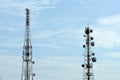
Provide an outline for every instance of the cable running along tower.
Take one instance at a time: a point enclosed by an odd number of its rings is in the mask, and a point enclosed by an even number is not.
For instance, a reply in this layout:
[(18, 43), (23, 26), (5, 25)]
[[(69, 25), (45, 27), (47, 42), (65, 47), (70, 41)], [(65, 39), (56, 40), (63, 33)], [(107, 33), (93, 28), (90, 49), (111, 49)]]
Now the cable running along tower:
[(83, 80), (94, 80), (93, 66), (93, 62), (96, 62), (96, 58), (95, 56), (94, 58), (95, 54), (96, 53), (92, 52), (91, 47), (93, 47), (95, 44), (96, 43), (92, 40), (95, 39), (91, 36), (90, 35), (91, 32), (92, 34), (93, 30), (88, 27), (86, 27), (85, 30), (85, 36), (84, 34), (85, 40), (85, 45), (84, 43), (83, 48), (85, 48), (84, 59), (84, 64), (82, 64), (83, 70)]
[(26, 21), (25, 34), (24, 43), (23, 50), (23, 54), (22, 58), (23, 60), (22, 67), (22, 71), (21, 80), (33, 80), (33, 79), (35, 75), (33, 72), (33, 66), (31, 66), (35, 63), (34, 62), (32, 59), (32, 48), (30, 36), (30, 28), (29, 15), (30, 14), (29, 9), (26, 8)]

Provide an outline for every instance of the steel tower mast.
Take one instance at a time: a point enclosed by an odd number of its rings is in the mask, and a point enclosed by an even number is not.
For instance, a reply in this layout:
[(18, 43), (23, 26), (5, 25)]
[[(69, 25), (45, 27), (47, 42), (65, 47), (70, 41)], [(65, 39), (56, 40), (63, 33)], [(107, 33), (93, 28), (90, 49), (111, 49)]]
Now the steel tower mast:
[(30, 12), (29, 9), (26, 8), (26, 21), (25, 34), (24, 43), (23, 50), (23, 54), (22, 58), (23, 60), (22, 67), (22, 71), (21, 80), (33, 80), (33, 78), (35, 75), (35, 73), (33, 73), (33, 69), (32, 64), (33, 66), (34, 62), (32, 59), (32, 48), (30, 36), (30, 27), (29, 16)]
[(95, 54), (96, 53), (92, 52), (91, 47), (95, 45), (95, 42), (93, 41), (93, 37), (90, 36), (90, 32), (91, 33), (94, 31), (88, 27), (86, 27), (85, 30), (85, 35), (84, 35), (86, 43), (85, 41), (85, 45), (84, 43), (83, 48), (85, 48), (84, 60), (84, 64), (82, 64), (83, 69), (84, 67), (83, 72), (83, 80), (94, 80), (93, 66), (93, 62), (96, 62), (96, 58), (95, 56), (94, 58)]

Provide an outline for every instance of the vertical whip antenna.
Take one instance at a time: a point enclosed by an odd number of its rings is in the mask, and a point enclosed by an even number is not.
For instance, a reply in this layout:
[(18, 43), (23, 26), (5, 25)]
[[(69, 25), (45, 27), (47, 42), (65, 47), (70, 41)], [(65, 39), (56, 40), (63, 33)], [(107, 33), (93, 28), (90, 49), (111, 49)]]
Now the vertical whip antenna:
[(94, 80), (93, 66), (93, 62), (96, 62), (96, 58), (95, 56), (94, 58), (95, 54), (96, 53), (92, 52), (91, 47), (93, 47), (95, 44), (96, 43), (92, 40), (95, 39), (91, 36), (90, 35), (91, 32), (92, 34), (93, 30), (88, 27), (86, 27), (85, 30), (85, 36), (84, 34), (85, 40), (85, 45), (84, 43), (83, 48), (85, 48), (84, 60), (84, 64), (82, 64), (83, 70), (83, 80)]
[(29, 26), (30, 22), (29, 24), (29, 16), (30, 12), (29, 9), (26, 8), (26, 26)]

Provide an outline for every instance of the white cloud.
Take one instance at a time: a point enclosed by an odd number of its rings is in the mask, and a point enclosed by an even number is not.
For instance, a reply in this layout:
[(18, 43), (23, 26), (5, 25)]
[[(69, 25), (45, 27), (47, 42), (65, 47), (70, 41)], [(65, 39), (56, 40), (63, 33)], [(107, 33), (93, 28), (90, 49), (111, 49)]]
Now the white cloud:
[(99, 19), (98, 18), (98, 23), (104, 26), (108, 26), (109, 28), (109, 26), (115, 28), (119, 26), (120, 26), (120, 15), (119, 14), (115, 14), (115, 15), (103, 17)]
[(2, 55), (3, 54), (7, 54), (5, 53), (9, 54), (9, 51), (6, 51), (6, 49), (0, 49), (0, 54)]
[(93, 7), (94, 5), (95, 4), (101, 2), (97, 0), (79, 0), (80, 4), (80, 6), (85, 7), (89, 8), (87, 7)]
[(19, 30), (15, 27), (0, 27), (0, 30), (5, 31), (6, 30), (11, 32), (15, 32)]
[(52, 31), (48, 30), (50, 31), (45, 31), (34, 35), (31, 37), (36, 38), (49, 38), (60, 33)]
[[(120, 73), (119, 66), (120, 68), (120, 65), (119, 58), (115, 56), (119, 55), (117, 53), (113, 54), (114, 53), (110, 52), (108, 53), (100, 54), (104, 56), (100, 57), (98, 57), (97, 63), (94, 64), (94, 67), (95, 79), (99, 80), (103, 79), (107, 79), (105, 80), (110, 79), (112, 79), (110, 78), (114, 79), (118, 78), (118, 75), (116, 75)], [(109, 74), (110, 77), (108, 77)]]
[[(94, 38), (94, 40), (96, 44), (96, 48), (110, 48), (119, 47), (120, 45), (119, 46), (120, 42), (120, 39), (119, 34), (120, 34), (119, 29), (120, 29), (119, 25), (120, 15), (114, 15), (110, 16), (104, 17), (98, 19), (97, 22), (98, 20), (98, 24), (93, 27), (94, 33), (92, 33), (92, 35)], [(68, 44), (73, 44), (81, 46), (79, 45), (84, 43), (81, 42), (84, 41), (84, 38), (82, 37), (84, 30), (83, 28), (77, 28), (71, 27), (73, 28), (69, 27), (66, 27), (68, 28), (62, 28), (58, 30), (54, 31), (50, 30), (44, 31), (33, 35), (33, 38), (40, 39), (51, 39), (56, 42), (57, 42), (56, 39), (56, 38), (63, 39), (64, 39), (64, 42), (69, 39), (71, 42)], [(66, 42), (66, 43), (67, 44), (69, 41)]]
[[(20, 1), (16, 0), (10, 1), (12, 0), (8, 1), (10, 0), (6, 0), (4, 1), (0, 1), (0, 3), (1, 7), (0, 5), (1, 11), (0, 9), (1, 12), (5, 10), (8, 12), (9, 10), (9, 14), (11, 12), (10, 10), (18, 10), (18, 11), (25, 8), (29, 8), (33, 11), (42, 10), (48, 8), (52, 8), (56, 5), (54, 4), (58, 4), (61, 0), (27, 0), (23, 1), (25, 0)], [(12, 12), (16, 12), (14, 11), (12, 11)], [(8, 4), (10, 5), (7, 5)], [(3, 8), (5, 9), (2, 9)]]
[(108, 52), (104, 53), (103, 57), (108, 58), (108, 59), (113, 58), (115, 60), (120, 58), (120, 53), (118, 52), (113, 51), (115, 52), (110, 51), (112, 52)]
[(49, 5), (53, 4), (57, 4), (62, 0), (40, 0), (41, 5)]
[[(23, 45), (24, 38), (23, 40), (15, 36), (6, 36), (2, 38), (0, 44), (0, 48), (6, 49), (7, 48), (16, 48), (24, 46)], [(5, 38), (10, 38), (8, 39)], [(12, 38), (11, 39), (11, 37), (12, 37)], [(13, 39), (13, 37), (14, 37), (14, 38)]]
[[(39, 62), (38, 64), (36, 63), (40, 69), (41, 72), (39, 72), (40, 75), (38, 76), (42, 76), (43, 75), (47, 77), (48, 78), (53, 79), (59, 79), (57, 78), (65, 80), (66, 78), (70, 80), (78, 78), (77, 79), (77, 80), (81, 79), (83, 76), (82, 77), (83, 72), (83, 68), (81, 67), (81, 63), (82, 63), (80, 58), (78, 57), (72, 57), (60, 56), (57, 56), (53, 57), (45, 57), (40, 60), (36, 61)], [(111, 79), (113, 74), (112, 74), (113, 72), (116, 77), (119, 75), (116, 75), (120, 72), (119, 69), (120, 65), (119, 61), (115, 61), (106, 59), (104, 60), (97, 60), (100, 62), (94, 63), (94, 67), (95, 79), (99, 80), (102, 79), (108, 79), (108, 77), (106, 76), (111, 75), (111, 77), (110, 77)], [(45, 80), (47, 79), (44, 77), (42, 78)], [(100, 75), (103, 76), (101, 79)], [(49, 74), (49, 78), (48, 76)], [(114, 77), (113, 79), (115, 79)], [(77, 75), (74, 75), (75, 74)], [(82, 76), (79, 76), (80, 75)], [(65, 77), (66, 76), (68, 77)], [(70, 76), (72, 77), (69, 77)]]
[(34, 46), (45, 48), (48, 48), (57, 49), (61, 50), (62, 48), (63, 47), (50, 43), (52, 44), (45, 44), (42, 43), (38, 44), (34, 44)]
[[(0, 65), (1, 63), (0, 72), (1, 70), (0, 77), (4, 80), (17, 80), (15, 79), (20, 78), (21, 70), (21, 63), (22, 63), (20, 59), (22, 58), (19, 56), (5, 55), (0, 55)], [(11, 73), (12, 73), (12, 74), (11, 75)], [(16, 75), (16, 73), (17, 73), (17, 74)]]
[(85, 5), (85, 4), (89, 5), (87, 4), (91, 4), (97, 1), (95, 0), (80, 0), (80, 3)]
[[(43, 75), (46, 77), (42, 77), (43, 79), (44, 80), (48, 80), (45, 78), (49, 78), (50, 80), (52, 79), (56, 79), (61, 80), (61, 79), (65, 80), (67, 79), (72, 80), (77, 78), (77, 80), (79, 80), (81, 77), (78, 76), (81, 74), (80, 63), (79, 65), (80, 58), (76, 57), (61, 56), (53, 56), (55, 57), (51, 56), (53, 57), (45, 57), (39, 60), (38, 59), (36, 64), (38, 65), (38, 66), (40, 70), (40, 71), (37, 73), (41, 75), (38, 76), (43, 76)], [(40, 79), (42, 78), (40, 77), (36, 77), (39, 79)], [(70, 76), (73, 78), (68, 77)], [(75, 74), (77, 75), (74, 75)]]
[(98, 24), (93, 28), (94, 32), (93, 36), (95, 37), (96, 47), (106, 48), (110, 48), (119, 47), (120, 45), (119, 46), (120, 42), (120, 35), (119, 37), (120, 31), (119, 33), (120, 26), (120, 22), (119, 24), (120, 20), (120, 15), (111, 15), (113, 16), (108, 16), (100, 18), (96, 21), (98, 21)]
[(111, 28), (105, 28), (101, 27), (103, 28), (97, 27), (99, 28), (94, 29), (94, 31), (93, 35), (95, 39), (96, 45), (96, 47), (109, 48), (111, 48), (118, 47), (120, 43), (119, 39), (120, 41), (119, 32), (118, 30), (115, 30)]
[(77, 28), (70, 28), (66, 27), (68, 28), (62, 28), (58, 30), (48, 30), (35, 34), (33, 34), (32, 38), (36, 40), (36, 39), (39, 40), (40, 38), (41, 42), (43, 40), (48, 42), (46, 43), (44, 43), (42, 42), (38, 44), (36, 44), (36, 46), (45, 47), (50, 47), (48, 48), (52, 47), (50, 48), (62, 49), (66, 46), (71, 45), (80, 46), (81, 42), (82, 42), (81, 37), (82, 37), (81, 33), (81, 29)]
[[(76, 65), (78, 61), (80, 61), (79, 57), (75, 57), (63, 56), (53, 56), (55, 57), (51, 56), (53, 57), (46, 57), (41, 60), (37, 61), (41, 63), (39, 64), (44, 67), (53, 67), (53, 68), (57, 67), (55, 68), (59, 67), (60, 69), (60, 67), (65, 68), (79, 68), (79, 66), (77, 67), (78, 66), (74, 66)], [(80, 65), (79, 63), (78, 65)]]
[[(49, 78), (50, 80), (55, 79), (62, 80), (60, 79), (64, 80), (68, 79), (71, 80), (75, 79), (78, 80), (82, 78), (83, 70), (83, 68), (81, 66), (81, 58), (77, 57), (67, 56), (53, 56), (49, 57), (45, 56), (47, 57), (43, 57), (39, 59), (35, 58), (34, 57), (35, 63), (36, 64), (32, 67), (34, 68), (33, 70), (36, 74), (36, 75), (35, 79), (37, 80), (41, 79), (46, 80)], [(0, 76), (1, 74), (0, 78), (1, 77), (6, 80), (17, 80), (15, 79), (20, 78), (21, 74), (22, 64), (22, 57), (18, 56), (2, 55), (0, 55), (0, 61), (1, 65), (0, 69), (1, 73)], [(108, 79), (107, 75), (112, 75), (110, 76), (114, 75), (112, 74), (113, 72), (116, 77), (117, 77), (119, 72), (119, 70), (118, 70), (120, 65), (119, 61), (111, 61), (113, 60), (109, 61), (107, 60), (102, 63), (97, 62), (99, 63), (96, 64), (95, 62), (94, 67), (95, 79), (99, 80), (104, 78), (107, 79)], [(101, 74), (102, 78), (99, 77), (100, 73)], [(115, 67), (117, 69), (112, 69)], [(17, 72), (19, 74), (16, 74), (16, 70)]]
[[(80, 59), (79, 57), (75, 57), (61, 56), (62, 57), (58, 56), (53, 56), (55, 57), (51, 56), (53, 57), (44, 57), (40, 59), (38, 59), (34, 58), (35, 62), (35, 65), (33, 65), (33, 69), (34, 67), (33, 71), (37, 74), (36, 75), (35, 79), (38, 80), (40, 79), (47, 80), (48, 78), (53, 79), (60, 79), (58, 80), (62, 79), (65, 80), (67, 79), (72, 80), (77, 78), (77, 80), (78, 80), (82, 77), (79, 77), (80, 73), (81, 73), (81, 69), (79, 65), (80, 65), (79, 63)], [(19, 78), (20, 78), (21, 74), (22, 66), (22, 57), (20, 56), (4, 55), (0, 55), (0, 61), (1, 65), (0, 70), (1, 71), (0, 75), (1, 75), (0, 77), (2, 77), (2, 79), (9, 80), (15, 80)], [(68, 77), (70, 76), (73, 78)], [(77, 75), (74, 75), (75, 74)]]
[(57, 36), (58, 37), (67, 38), (80, 39), (81, 35), (81, 30), (83, 29), (78, 28), (76, 28), (72, 27), (74, 28), (66, 27), (67, 28), (62, 28), (58, 30), (54, 31), (56, 30), (48, 30), (35, 34), (31, 37), (35, 38), (39, 39), (37, 38), (43, 38), (41, 39), (47, 38), (56, 37)]

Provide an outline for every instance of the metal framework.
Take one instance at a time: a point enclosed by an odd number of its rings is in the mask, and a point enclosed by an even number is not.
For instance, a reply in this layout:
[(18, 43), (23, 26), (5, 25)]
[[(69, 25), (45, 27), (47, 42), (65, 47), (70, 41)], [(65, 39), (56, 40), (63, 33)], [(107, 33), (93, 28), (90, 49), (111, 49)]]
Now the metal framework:
[(85, 30), (85, 36), (84, 34), (85, 40), (85, 45), (84, 43), (83, 48), (85, 48), (84, 59), (84, 64), (82, 64), (83, 70), (83, 80), (94, 80), (93, 66), (93, 62), (96, 62), (96, 58), (95, 56), (94, 58), (95, 54), (96, 53), (92, 52), (91, 47), (95, 45), (95, 42), (93, 41), (93, 37), (90, 36), (90, 32), (91, 33), (94, 31), (92, 30), (88, 27), (86, 27)]
[(33, 66), (31, 66), (35, 63), (34, 62), (32, 59), (32, 48), (30, 34), (30, 27), (29, 16), (30, 12), (29, 9), (26, 8), (26, 21), (25, 34), (24, 43), (23, 50), (23, 54), (22, 58), (23, 60), (22, 67), (22, 71), (21, 80), (33, 80), (33, 78), (35, 75), (35, 73), (33, 73)]

